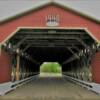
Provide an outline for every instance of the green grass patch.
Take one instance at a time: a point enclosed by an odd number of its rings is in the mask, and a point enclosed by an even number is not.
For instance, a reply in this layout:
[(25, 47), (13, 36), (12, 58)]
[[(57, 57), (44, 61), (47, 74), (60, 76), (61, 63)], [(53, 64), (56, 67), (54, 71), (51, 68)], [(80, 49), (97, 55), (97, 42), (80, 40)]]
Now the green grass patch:
[(62, 70), (60, 64), (56, 62), (44, 62), (40, 67), (40, 73), (62, 73)]

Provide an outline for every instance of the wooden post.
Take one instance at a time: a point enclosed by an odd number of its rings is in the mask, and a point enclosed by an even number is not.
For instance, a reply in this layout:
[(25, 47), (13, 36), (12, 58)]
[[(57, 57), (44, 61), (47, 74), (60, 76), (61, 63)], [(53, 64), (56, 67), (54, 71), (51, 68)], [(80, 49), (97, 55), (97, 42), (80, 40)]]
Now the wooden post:
[(16, 58), (17, 56), (17, 58), (16, 71), (16, 80), (17, 82), (20, 78), (20, 70), (19, 72), (20, 68), (20, 55), (17, 54)]

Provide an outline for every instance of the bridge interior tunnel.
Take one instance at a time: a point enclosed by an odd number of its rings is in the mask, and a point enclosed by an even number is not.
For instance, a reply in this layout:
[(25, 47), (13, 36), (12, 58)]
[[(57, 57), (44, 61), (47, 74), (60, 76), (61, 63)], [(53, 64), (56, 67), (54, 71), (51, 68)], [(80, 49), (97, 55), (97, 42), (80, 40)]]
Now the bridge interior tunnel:
[(2, 48), (8, 52), (12, 55), (12, 79), (13, 81), (25, 78), (26, 77), (28, 77), (38, 72), (39, 74), (40, 65), (44, 62), (58, 62), (61, 64), (62, 68), (62, 72), (67, 75), (84, 80), (92, 81), (91, 61), (91, 57), (92, 57), (94, 53), (98, 51), (98, 43), (91, 37), (89, 33), (85, 32), (87, 31), (83, 29), (35, 29), (23, 28), (21, 29), (20, 29), (7, 41), (3, 44)]

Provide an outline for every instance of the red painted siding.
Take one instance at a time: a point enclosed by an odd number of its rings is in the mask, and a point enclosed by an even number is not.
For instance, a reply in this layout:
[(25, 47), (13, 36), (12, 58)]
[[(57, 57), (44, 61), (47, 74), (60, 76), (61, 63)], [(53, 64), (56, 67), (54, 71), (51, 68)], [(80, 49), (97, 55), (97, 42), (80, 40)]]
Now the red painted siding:
[(92, 20), (89, 20), (79, 15), (68, 10), (66, 10), (57, 6), (52, 5), (48, 5), (50, 6), (47, 6), (41, 9), (36, 11), (20, 17), (9, 22), (5, 23), (0, 26), (0, 41), (2, 41), (14, 31), (16, 31), (14, 30), (18, 27), (46, 27), (46, 23), (45, 19), (46, 15), (51, 14), (58, 14), (60, 17), (60, 25), (57, 27), (67, 27), (65, 28), (72, 27), (80, 27), (84, 28), (84, 27), (88, 29), (90, 31), (91, 31), (95, 38), (96, 37), (99, 41), (100, 39), (100, 25), (91, 21)]
[(2, 51), (0, 57), (0, 83), (9, 82), (11, 79), (11, 58), (9, 54), (3, 50)]
[(100, 52), (97, 52), (92, 59), (92, 65), (91, 63), (92, 67), (92, 71), (93, 77), (93, 81), (97, 83), (100, 83)]

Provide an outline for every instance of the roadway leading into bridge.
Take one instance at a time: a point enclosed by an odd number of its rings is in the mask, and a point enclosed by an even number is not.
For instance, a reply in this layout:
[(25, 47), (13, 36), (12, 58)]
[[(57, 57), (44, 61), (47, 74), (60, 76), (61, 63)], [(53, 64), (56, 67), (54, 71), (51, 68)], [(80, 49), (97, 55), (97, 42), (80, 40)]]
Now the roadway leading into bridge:
[(0, 97), (0, 100), (100, 100), (100, 96), (82, 87), (68, 81), (66, 77), (63, 76), (62, 78), (50, 78), (44, 77), (46, 78), (39, 78), (37, 75), (31, 82), (24, 85), (16, 89), (15, 90), (10, 92), (5, 95)]

